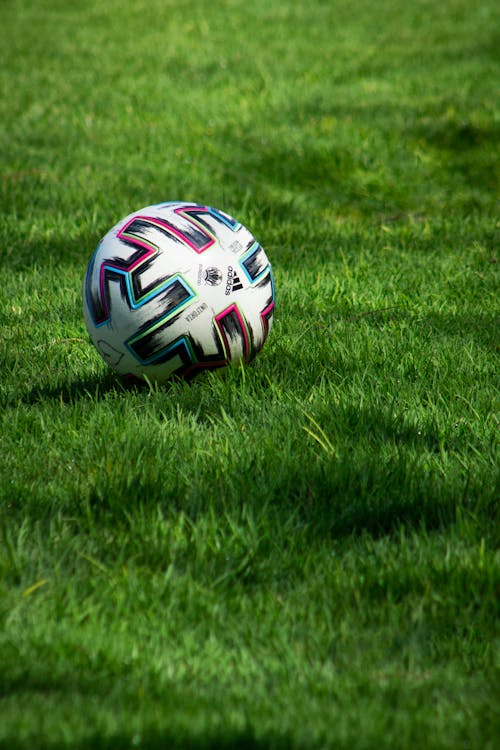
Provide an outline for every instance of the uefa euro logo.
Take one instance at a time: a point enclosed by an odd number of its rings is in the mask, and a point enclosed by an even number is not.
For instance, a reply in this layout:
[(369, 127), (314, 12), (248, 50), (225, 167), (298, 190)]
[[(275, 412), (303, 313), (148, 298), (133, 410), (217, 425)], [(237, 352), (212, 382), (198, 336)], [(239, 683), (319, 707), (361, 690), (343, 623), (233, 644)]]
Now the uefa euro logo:
[(205, 283), (211, 286), (215, 286), (220, 284), (222, 280), (222, 272), (218, 268), (212, 267), (208, 267), (205, 272), (205, 278), (204, 276)]

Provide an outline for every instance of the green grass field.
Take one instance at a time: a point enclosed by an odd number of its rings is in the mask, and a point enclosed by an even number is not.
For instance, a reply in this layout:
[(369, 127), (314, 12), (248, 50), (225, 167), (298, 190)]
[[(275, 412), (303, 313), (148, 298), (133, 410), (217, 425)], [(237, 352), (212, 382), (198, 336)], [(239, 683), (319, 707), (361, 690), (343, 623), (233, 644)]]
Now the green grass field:
[[(124, 1), (0, 0), (0, 447), (0, 747), (8, 750), (165, 748), (493, 750), (500, 742), (498, 394), (500, 104), (498, 99), (500, 6), (493, 0), (380, 0)], [(162, 387), (128, 387), (107, 369), (87, 337), (81, 310), (81, 284), (87, 263), (100, 238), (121, 217), (148, 204), (173, 199), (207, 203), (233, 214), (259, 238), (272, 263), (277, 287), (276, 325), (256, 361)]]

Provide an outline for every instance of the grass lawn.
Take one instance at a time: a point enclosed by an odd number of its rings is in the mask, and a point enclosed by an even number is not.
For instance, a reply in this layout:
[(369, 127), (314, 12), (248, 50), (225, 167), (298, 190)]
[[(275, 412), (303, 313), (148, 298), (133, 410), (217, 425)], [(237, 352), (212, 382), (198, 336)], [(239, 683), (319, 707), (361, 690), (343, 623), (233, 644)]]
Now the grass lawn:
[[(498, 98), (500, 6), (493, 0), (380, 0), (135, 1), (1, 0), (0, 74), (0, 747), (12, 750), (165, 748), (494, 750), (500, 741), (498, 394), (500, 106)], [(232, 367), (162, 387), (127, 387), (106, 367), (87, 337), (81, 310), (81, 284), (87, 263), (101, 236), (126, 213), (163, 200), (190, 200), (221, 208), (249, 227), (272, 261), (277, 293), (276, 323), (263, 350), (249, 367)]]

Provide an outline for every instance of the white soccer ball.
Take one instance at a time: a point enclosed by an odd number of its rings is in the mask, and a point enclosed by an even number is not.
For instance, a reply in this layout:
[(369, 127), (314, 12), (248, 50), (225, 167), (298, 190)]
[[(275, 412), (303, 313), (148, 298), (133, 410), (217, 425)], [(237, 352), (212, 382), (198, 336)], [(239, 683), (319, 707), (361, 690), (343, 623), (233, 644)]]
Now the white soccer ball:
[(238, 360), (249, 361), (261, 349), (271, 329), (275, 302), (274, 285), (271, 267), (264, 250), (245, 227), (224, 212), (203, 205), (181, 202), (166, 202), (141, 209), (124, 218), (103, 237), (89, 263), (83, 285), (83, 308), (85, 323), (91, 339), (104, 360), (118, 373), (163, 382), (173, 375), (190, 378), (202, 370), (219, 367)]

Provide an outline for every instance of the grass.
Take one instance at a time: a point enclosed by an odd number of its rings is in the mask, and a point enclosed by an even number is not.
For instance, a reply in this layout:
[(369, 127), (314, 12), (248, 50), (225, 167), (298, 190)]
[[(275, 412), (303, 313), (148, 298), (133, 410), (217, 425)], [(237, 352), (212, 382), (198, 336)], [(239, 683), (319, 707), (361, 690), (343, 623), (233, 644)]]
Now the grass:
[[(303, 3), (254, 0), (117, 3), (2, 0), (7, 23), (0, 29), (0, 368), (0, 746), (11, 750), (79, 748), (417, 748), (493, 750), (499, 741), (498, 294), (499, 107), (496, 98), (499, 13), (494, 1)], [(84, 270), (97, 241), (119, 218), (134, 209), (169, 198), (202, 201), (236, 215), (261, 241), (274, 267), (278, 301), (274, 330), (255, 362), (164, 387), (130, 388), (108, 371), (85, 335), (80, 293)]]

